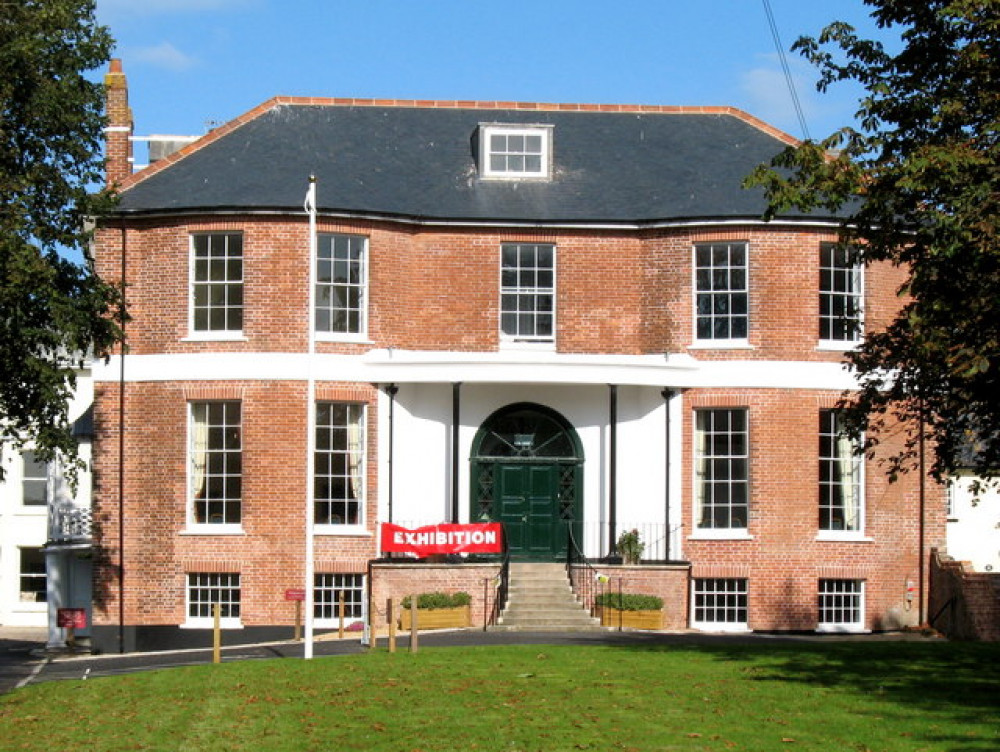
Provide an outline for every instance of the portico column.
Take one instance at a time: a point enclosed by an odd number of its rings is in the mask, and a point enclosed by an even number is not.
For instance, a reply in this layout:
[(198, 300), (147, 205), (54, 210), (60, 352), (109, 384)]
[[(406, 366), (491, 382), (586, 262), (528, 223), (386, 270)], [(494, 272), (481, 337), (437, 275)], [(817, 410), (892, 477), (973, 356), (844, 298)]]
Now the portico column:
[(610, 555), (616, 553), (617, 509), (617, 406), (618, 390), (617, 385), (609, 385), (609, 451), (608, 474), (609, 479), (608, 500), (608, 549)]

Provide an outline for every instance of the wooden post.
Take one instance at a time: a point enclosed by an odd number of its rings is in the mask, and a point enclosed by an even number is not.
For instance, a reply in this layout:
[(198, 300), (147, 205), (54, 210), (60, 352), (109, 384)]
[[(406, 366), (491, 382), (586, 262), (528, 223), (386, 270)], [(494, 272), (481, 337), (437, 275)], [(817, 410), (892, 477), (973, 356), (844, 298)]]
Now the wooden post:
[(412, 594), (411, 597), (410, 615), (411, 619), (410, 640), (410, 652), (414, 653), (418, 652), (418, 644), (417, 601), (418, 597), (417, 594)]
[(388, 621), (388, 627), (389, 631), (388, 640), (388, 648), (390, 653), (396, 653), (396, 628), (394, 603), (392, 598), (387, 598), (386, 609)]
[(339, 639), (343, 639), (345, 630), (344, 628), (345, 620), (345, 592), (341, 589), (339, 592)]
[(214, 623), (213, 632), (213, 663), (217, 664), (221, 663), (221, 607), (219, 603), (213, 603), (213, 619)]
[(297, 600), (295, 602), (295, 615), (294, 638), (295, 641), (301, 641), (302, 639), (301, 629), (302, 625), (302, 602)]

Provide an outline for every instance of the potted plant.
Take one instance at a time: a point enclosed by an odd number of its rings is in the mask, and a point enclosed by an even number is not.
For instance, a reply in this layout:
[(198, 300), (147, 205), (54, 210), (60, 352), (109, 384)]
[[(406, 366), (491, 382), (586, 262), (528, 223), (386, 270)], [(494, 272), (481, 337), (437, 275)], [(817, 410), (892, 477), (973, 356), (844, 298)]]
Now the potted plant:
[(654, 630), (663, 628), (663, 599), (653, 595), (631, 593), (606, 592), (598, 595), (595, 599), (595, 605), (599, 610), (602, 625), (607, 626)]
[(617, 542), (617, 549), (618, 553), (622, 558), (624, 563), (633, 565), (638, 564), (641, 556), (645, 548), (645, 544), (640, 539), (640, 535), (638, 529), (634, 529), (623, 531), (620, 535)]
[[(459, 591), (454, 593), (432, 592), (417, 594), (417, 626), (421, 629), (434, 629), (468, 627), (470, 623), (470, 611), (471, 597), (468, 593)], [(403, 630), (411, 629), (411, 597), (407, 596), (401, 602), (400, 625)]]

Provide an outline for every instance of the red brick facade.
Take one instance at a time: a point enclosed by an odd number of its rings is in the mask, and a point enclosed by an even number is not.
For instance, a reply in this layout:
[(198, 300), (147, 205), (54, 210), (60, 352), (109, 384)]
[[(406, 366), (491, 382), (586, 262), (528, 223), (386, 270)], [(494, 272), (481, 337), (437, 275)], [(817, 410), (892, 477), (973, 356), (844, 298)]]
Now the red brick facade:
[[(225, 214), (114, 219), (98, 230), (96, 256), (99, 274), (110, 281), (120, 281), (124, 262), (129, 310), (124, 409), (120, 414), (118, 375), (110, 373), (96, 384), (95, 523), (99, 531), (94, 623), (111, 630), (123, 615), (127, 628), (172, 627), (185, 623), (185, 577), (192, 572), (238, 572), (241, 576), (241, 622), (245, 628), (290, 625), (294, 614), (281, 593), (304, 582), (307, 393), (304, 379), (256, 378), (251, 367), (240, 380), (215, 380), (202, 373), (136, 379), (128, 369), (133, 357), (254, 354), (265, 369), (269, 359), (306, 353), (308, 345), (308, 225), (305, 215)], [(495, 353), (499, 347), (498, 251), (503, 242), (552, 243), (556, 250), (556, 356), (686, 354), (700, 362), (771, 362), (775, 371), (811, 364), (837, 364), (843, 354), (817, 348), (817, 288), (820, 243), (836, 238), (830, 229), (785, 223), (624, 229), (503, 229), (485, 225), (456, 228), (319, 217), (319, 231), (364, 235), (369, 249), (367, 342), (319, 342), (318, 353), (361, 357), (374, 348), (457, 353)], [(668, 602), (668, 627), (681, 630), (690, 624), (690, 579), (739, 578), (749, 581), (749, 629), (806, 631), (816, 628), (817, 581), (824, 578), (865, 581), (865, 629), (889, 629), (918, 621), (906, 587), (921, 580), (921, 556), (944, 541), (944, 492), (928, 480), (924, 490), (924, 551), (920, 550), (920, 479), (910, 476), (890, 485), (875, 461), (866, 463), (864, 538), (852, 541), (817, 540), (817, 438), (819, 409), (834, 407), (841, 392), (804, 383), (794, 387), (683, 386), (681, 401), (681, 446), (670, 448), (679, 465), (685, 567), (630, 567), (625, 574), (640, 592), (658, 593)], [(750, 516), (745, 539), (707, 540), (694, 535), (693, 410), (712, 406), (748, 409), (750, 430)], [(242, 406), (242, 533), (219, 535), (187, 529), (187, 410), (191, 401), (238, 400)], [(749, 255), (749, 348), (693, 348), (693, 244), (706, 241), (746, 241)], [(383, 448), (378, 383), (345, 380), (333, 373), (320, 375), (316, 398), (366, 405), (365, 531), (316, 537), (315, 572), (363, 574), (378, 552), (375, 533), (385, 501)], [(243, 237), (243, 336), (225, 341), (190, 337), (190, 234), (207, 231), (239, 231)], [(475, 624), (483, 622), (482, 582), (496, 567), (387, 567), (373, 586), (375, 603), (420, 589), (469, 590)], [(874, 268), (865, 271), (865, 326), (873, 330), (886, 322), (897, 304), (898, 269)], [(125, 512), (124, 609), (119, 602), (119, 510)], [(119, 458), (120, 418), (123, 413), (125, 457)], [(420, 453), (421, 446), (397, 447), (397, 452)]]

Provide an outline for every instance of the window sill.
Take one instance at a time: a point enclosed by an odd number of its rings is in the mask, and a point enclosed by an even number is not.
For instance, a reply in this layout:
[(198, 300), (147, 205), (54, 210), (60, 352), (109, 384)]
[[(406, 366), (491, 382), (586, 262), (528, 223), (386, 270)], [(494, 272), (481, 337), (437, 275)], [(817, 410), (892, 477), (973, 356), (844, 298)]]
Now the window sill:
[(816, 350), (826, 352), (846, 352), (853, 351), (859, 348), (861, 340), (849, 341), (829, 341), (821, 340), (817, 345)]
[(702, 623), (692, 622), (691, 628), (702, 632), (711, 633), (750, 633), (751, 631), (748, 625), (744, 623), (734, 623), (730, 624), (720, 623)]
[(550, 351), (551, 352), (556, 350), (556, 344), (554, 340), (544, 341), (522, 341), (511, 339), (500, 339), (499, 349), (503, 350)]
[(815, 631), (816, 633), (831, 634), (870, 634), (872, 630), (867, 630), (861, 625), (852, 625), (848, 624), (838, 625), (833, 624), (829, 625), (818, 625)]
[(752, 350), (756, 349), (754, 345), (750, 344), (748, 340), (742, 339), (725, 340), (721, 339), (717, 340), (697, 340), (688, 346), (688, 350), (710, 350), (714, 349), (723, 350)]
[(815, 540), (819, 542), (845, 542), (868, 543), (873, 543), (874, 539), (861, 533), (850, 533), (831, 531), (820, 531), (817, 535)]
[[(190, 619), (179, 625), (180, 629), (214, 629), (214, 619), (210, 618), (199, 618), (197, 619)], [(220, 618), (220, 628), (232, 630), (237, 629), (242, 629), (243, 626), (239, 619), (225, 618)]]
[(242, 332), (227, 332), (215, 334), (207, 332), (190, 333), (179, 341), (183, 342), (217, 342), (222, 341), (243, 342), (247, 342), (248, 338)]
[(237, 536), (247, 534), (241, 525), (215, 524), (193, 524), (178, 532), (180, 535), (195, 536)]
[(315, 332), (315, 339), (317, 343), (347, 343), (354, 344), (375, 345), (374, 341), (369, 338), (367, 334), (340, 334), (324, 332)]
[(687, 538), (687, 540), (753, 540), (754, 538), (746, 529), (704, 529), (693, 531)]
[(322, 525), (316, 524), (313, 529), (315, 535), (334, 536), (341, 536), (370, 537), (374, 534), (363, 525)]

